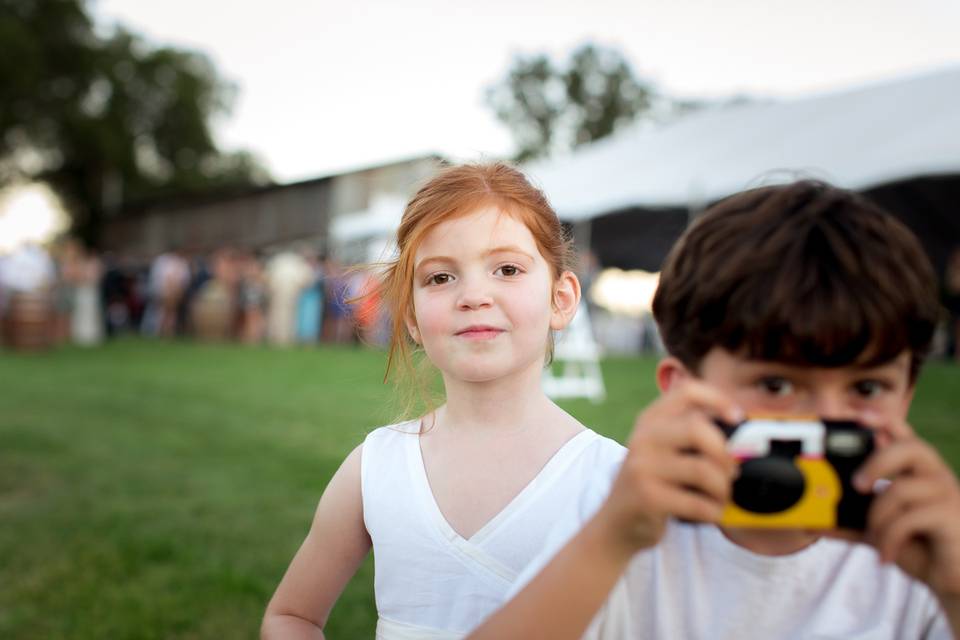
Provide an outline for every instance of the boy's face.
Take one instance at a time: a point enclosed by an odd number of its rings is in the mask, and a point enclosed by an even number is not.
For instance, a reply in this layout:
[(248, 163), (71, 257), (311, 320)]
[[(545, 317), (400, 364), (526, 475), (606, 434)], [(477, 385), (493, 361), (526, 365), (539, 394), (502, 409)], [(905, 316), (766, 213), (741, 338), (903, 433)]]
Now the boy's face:
[[(752, 360), (715, 346), (702, 359), (698, 378), (724, 392), (748, 414), (773, 414), (785, 416), (814, 416), (829, 419), (855, 420), (869, 426), (881, 425), (878, 437), (882, 443), (888, 434), (883, 431), (904, 424), (914, 392), (910, 379), (910, 355), (908, 351), (887, 362), (874, 366), (849, 365), (831, 368), (813, 367), (779, 363), (774, 361)], [(669, 364), (661, 375), (661, 387), (669, 386), (670, 368)], [(673, 365), (683, 369), (677, 375), (693, 375), (678, 362)]]

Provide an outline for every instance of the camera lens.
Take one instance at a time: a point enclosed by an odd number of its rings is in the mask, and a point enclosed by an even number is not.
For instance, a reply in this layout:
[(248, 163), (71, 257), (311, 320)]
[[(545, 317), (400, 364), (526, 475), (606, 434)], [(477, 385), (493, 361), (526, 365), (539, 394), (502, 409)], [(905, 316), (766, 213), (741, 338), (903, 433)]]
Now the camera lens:
[(799, 502), (805, 492), (805, 478), (789, 457), (772, 456), (747, 460), (741, 465), (740, 474), (733, 486), (732, 497), (734, 503), (747, 511), (767, 514), (785, 511)]

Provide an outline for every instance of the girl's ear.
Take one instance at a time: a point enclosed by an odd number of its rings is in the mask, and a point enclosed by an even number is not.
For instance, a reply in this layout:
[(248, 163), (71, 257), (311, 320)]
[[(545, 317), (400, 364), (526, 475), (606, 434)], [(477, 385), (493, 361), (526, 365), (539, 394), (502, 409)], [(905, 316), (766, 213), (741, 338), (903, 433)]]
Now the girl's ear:
[(555, 331), (564, 329), (570, 322), (576, 313), (581, 296), (580, 284), (575, 274), (569, 271), (564, 271), (555, 282), (553, 289), (552, 310), (550, 324), (550, 328)]
[(656, 369), (656, 381), (658, 388), (661, 393), (667, 392), (672, 386), (685, 379), (692, 377), (691, 373), (683, 363), (677, 357), (669, 356), (659, 362)]
[(420, 332), (417, 326), (412, 312), (405, 313), (405, 322), (407, 330), (412, 339), (418, 344), (421, 344)]

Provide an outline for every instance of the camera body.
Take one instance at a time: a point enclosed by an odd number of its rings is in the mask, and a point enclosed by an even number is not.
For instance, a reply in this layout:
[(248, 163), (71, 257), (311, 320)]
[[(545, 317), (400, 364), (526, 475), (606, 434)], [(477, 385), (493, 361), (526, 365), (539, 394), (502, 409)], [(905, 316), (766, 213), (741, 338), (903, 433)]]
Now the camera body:
[(859, 492), (852, 486), (852, 476), (874, 450), (873, 432), (855, 422), (826, 420), (815, 418), (753, 418), (734, 426), (721, 425), (728, 437), (728, 449), (740, 462), (740, 473), (733, 485), (731, 502), (725, 508), (719, 524), (729, 527), (800, 529), (865, 529), (867, 515), (873, 496)]

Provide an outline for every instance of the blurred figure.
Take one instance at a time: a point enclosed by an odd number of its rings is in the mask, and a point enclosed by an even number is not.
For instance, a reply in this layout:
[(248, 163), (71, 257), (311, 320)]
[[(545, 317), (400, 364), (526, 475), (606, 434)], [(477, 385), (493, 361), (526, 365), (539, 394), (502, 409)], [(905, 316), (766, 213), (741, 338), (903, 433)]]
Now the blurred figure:
[(54, 310), (51, 292), (55, 282), (55, 265), (47, 252), (37, 244), (26, 244), (4, 258), (0, 267), (0, 291), (3, 297), (0, 301), (0, 315), (5, 343), (14, 348), (26, 350), (44, 349), (52, 345), (54, 334), (53, 322)]
[(376, 277), (371, 273), (357, 273), (352, 280), (351, 292), (355, 297), (350, 298), (353, 316), (355, 320), (357, 336), (360, 342), (370, 345), (384, 345), (389, 339), (389, 329), (381, 315), (381, 301)]
[(101, 279), (101, 296), (106, 336), (113, 337), (128, 329), (136, 329), (139, 325), (143, 311), (146, 284), (137, 285), (137, 272), (129, 259), (107, 252), (101, 259), (104, 273)]
[(241, 260), (240, 305), (240, 340), (246, 344), (262, 344), (265, 335), (267, 298), (266, 278), (261, 258), (256, 254), (245, 254)]
[(581, 288), (588, 313), (592, 316), (595, 316), (598, 309), (591, 294), (591, 289), (601, 273), (601, 266), (595, 253), (589, 249), (583, 249), (578, 256), (578, 266), (577, 275), (581, 283)]
[(944, 287), (945, 293), (944, 300), (948, 313), (948, 354), (952, 346), (952, 353), (955, 360), (960, 362), (960, 246), (956, 246), (949, 256), (944, 279)]
[(267, 330), (268, 341), (275, 345), (289, 345), (294, 342), (296, 333), (296, 313), (298, 300), (302, 291), (311, 281), (312, 271), (306, 260), (298, 252), (286, 251), (273, 256), (267, 263), (266, 276), (268, 295)]
[(152, 263), (148, 278), (149, 301), (143, 324), (144, 332), (148, 334), (163, 337), (171, 337), (175, 335), (177, 327), (177, 315), (180, 304), (190, 280), (190, 272), (186, 260), (174, 250), (157, 256)]
[(347, 301), (353, 297), (351, 290), (351, 284), (349, 276), (338, 262), (331, 258), (325, 263), (325, 298), (324, 321), (322, 329), (322, 338), (324, 342), (341, 344), (354, 341), (356, 336), (351, 307)]
[(215, 251), (211, 260), (211, 275), (200, 284), (196, 292), (189, 300), (191, 326), (195, 337), (204, 340), (224, 341), (232, 338), (237, 324), (237, 291), (239, 280), (239, 274), (235, 252), (227, 247)]
[(53, 338), (55, 343), (59, 344), (69, 341), (71, 337), (71, 328), (76, 289), (80, 276), (81, 264), (83, 248), (79, 241), (69, 238), (55, 248), (54, 259), (57, 274), (53, 291), (54, 316), (53, 321)]
[(195, 335), (196, 331), (193, 325), (193, 308), (199, 293), (213, 277), (210, 256), (203, 252), (195, 249), (186, 253), (185, 258), (188, 266), (189, 274), (188, 283), (177, 307), (177, 335)]
[(74, 279), (73, 302), (70, 337), (74, 343), (85, 346), (93, 346), (102, 343), (104, 335), (104, 323), (102, 313), (101, 288), (100, 288), (103, 271), (102, 262), (95, 252), (81, 250), (76, 261)]
[(298, 301), (297, 314), (297, 341), (303, 344), (314, 344), (319, 340), (322, 325), (324, 306), (324, 274), (322, 262), (314, 253), (304, 252), (304, 257), (308, 264), (312, 273), (310, 282), (302, 292)]

